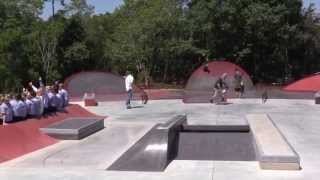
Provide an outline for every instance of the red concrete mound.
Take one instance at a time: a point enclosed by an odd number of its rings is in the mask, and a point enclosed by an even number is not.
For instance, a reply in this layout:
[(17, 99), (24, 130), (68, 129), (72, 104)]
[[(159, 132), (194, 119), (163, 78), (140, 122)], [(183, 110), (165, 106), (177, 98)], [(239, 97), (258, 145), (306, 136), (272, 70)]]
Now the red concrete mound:
[[(125, 81), (124, 77), (107, 72), (91, 71), (86, 72), (82, 72), (74, 74), (69, 77), (65, 80), (65, 87), (68, 91), (69, 95), (71, 99), (82, 99), (85, 93), (94, 93), (98, 99), (99, 97), (116, 96), (122, 96), (126, 94), (125, 85)], [(137, 93), (141, 91), (136, 85), (133, 90)]]
[[(253, 89), (253, 84), (251, 79), (247, 72), (239, 66), (230, 62), (226, 61), (214, 61), (207, 64), (207, 68), (205, 64), (201, 66), (191, 75), (185, 88), (185, 94), (183, 100), (186, 103), (198, 103), (202, 102), (204, 103), (208, 103), (211, 95), (212, 95), (214, 85), (217, 79), (224, 73), (228, 74), (226, 81), (232, 93), (234, 86), (234, 79), (235, 69), (238, 69), (242, 74), (243, 79), (245, 87), (245, 91)], [(231, 98), (234, 94), (230, 94)]]
[(243, 75), (243, 80), (245, 84), (245, 87), (250, 88), (254, 87), (250, 77), (245, 70), (244, 70), (239, 66), (230, 62), (226, 61), (214, 61), (207, 64), (208, 68), (207, 67), (208, 71), (205, 71), (205, 65), (200, 66), (191, 76), (189, 79), (185, 89), (187, 90), (206, 91), (212, 91), (213, 87), (214, 82), (215, 83), (216, 79), (220, 77), (223, 73), (228, 73), (227, 82), (231, 88), (233, 84), (233, 77), (235, 73), (235, 69), (238, 69)]
[(74, 117), (97, 117), (97, 116), (87, 111), (78, 105), (71, 105), (67, 107), (65, 112), (61, 112), (37, 119), (28, 119), (28, 120), (4, 126), (0, 125), (0, 163), (6, 161), (16, 158), (23, 155), (40, 149), (56, 143), (59, 141), (46, 135), (40, 132), (39, 128), (45, 127), (55, 122), (61, 121), (67, 118)]
[(308, 77), (302, 79), (292, 83), (282, 89), (285, 91), (292, 91), (309, 92), (315, 92), (320, 91), (320, 75), (318, 74), (316, 75), (312, 75)]

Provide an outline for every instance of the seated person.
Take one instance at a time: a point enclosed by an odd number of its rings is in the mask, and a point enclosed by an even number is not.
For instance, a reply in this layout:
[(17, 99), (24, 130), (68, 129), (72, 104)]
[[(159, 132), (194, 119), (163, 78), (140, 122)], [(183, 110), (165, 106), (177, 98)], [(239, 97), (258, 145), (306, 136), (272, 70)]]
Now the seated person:
[(36, 93), (32, 92), (34, 93), (31, 93), (32, 98), (31, 99), (32, 103), (30, 111), (30, 115), (33, 117), (36, 117), (37, 118), (41, 116), (42, 115), (41, 110), (41, 102), (40, 97), (39, 99), (36, 95)]
[(3, 95), (0, 95), (0, 117), (2, 124), (2, 125), (6, 125), (5, 119), (4, 119), (1, 106), (4, 100), (4, 99)]
[(36, 94), (36, 97), (39, 99), (40, 103), (40, 114), (43, 115), (44, 113), (44, 100), (42, 92), (43, 92), (42, 88), (39, 88), (39, 89)]
[(50, 86), (45, 86), (41, 87), (41, 98), (43, 102), (44, 113), (45, 115), (48, 111), (49, 113), (49, 98), (48, 94), (50, 87)]
[(4, 96), (6, 97), (2, 97), (0, 108), (0, 110), (3, 122), (4, 122), (4, 126), (7, 123), (9, 123), (13, 121), (13, 111), (11, 106), (9, 102), (10, 100), (8, 96)]
[(53, 112), (57, 111), (57, 109), (59, 102), (58, 102), (59, 100), (56, 95), (56, 91), (52, 88), (54, 87), (49, 87), (48, 96), (48, 110), (49, 112)]
[(59, 86), (59, 93), (63, 98), (63, 107), (66, 107), (68, 105), (69, 101), (68, 93), (67, 90), (64, 89), (64, 87), (63, 83), (60, 83)]
[(17, 103), (16, 96), (9, 95), (8, 98), (9, 96), (10, 101), (9, 102), (12, 107), (16, 106)]
[(27, 106), (27, 110), (28, 118), (32, 118), (32, 114), (36, 114), (33, 112), (31, 112), (32, 110), (33, 103), (31, 94), (30, 93), (26, 95), (26, 99), (25, 102)]
[(64, 98), (62, 94), (58, 93), (58, 91), (54, 92), (56, 93), (57, 103), (57, 109), (58, 111), (62, 111), (64, 108)]
[(226, 97), (225, 96), (227, 92), (228, 88), (228, 86), (226, 82), (227, 74), (228, 73), (224, 73), (215, 83), (214, 88), (214, 95), (213, 95), (211, 100), (210, 101), (212, 104), (214, 101), (214, 99), (218, 97), (219, 99), (215, 102), (217, 103), (224, 102), (226, 101)]
[(27, 117), (28, 113), (28, 110), (27, 105), (23, 100), (21, 95), (19, 93), (17, 96), (16, 94), (15, 101), (16, 99), (16, 104), (13, 104), (12, 109), (13, 107), (13, 117), (15, 121), (19, 121), (23, 120)]

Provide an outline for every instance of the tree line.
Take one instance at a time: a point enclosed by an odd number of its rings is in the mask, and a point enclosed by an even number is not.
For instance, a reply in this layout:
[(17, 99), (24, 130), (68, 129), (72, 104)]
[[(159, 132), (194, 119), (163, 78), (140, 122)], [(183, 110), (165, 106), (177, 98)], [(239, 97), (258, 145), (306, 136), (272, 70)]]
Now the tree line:
[(46, 20), (39, 18), (46, 1), (50, 1), (54, 6), (54, 0), (0, 0), (0, 91), (18, 91), (24, 84), (41, 76), (48, 84), (58, 79), (62, 80), (72, 74), (80, 71), (99, 70), (122, 74), (128, 69), (134, 73), (140, 83), (149, 84), (155, 82), (161, 82), (171, 84), (184, 84), (195, 69), (209, 60), (221, 60), (226, 59), (239, 65), (246, 69), (255, 82), (286, 82), (292, 79), (297, 79), (312, 73), (318, 72), (320, 67), (320, 22), (320, 17), (314, 6), (304, 7), (302, 0), (124, 0), (123, 4), (113, 12), (100, 15), (94, 15), (94, 8), (84, 0), (56, 1), (63, 4), (63, 9), (56, 11), (53, 6), (53, 16)]

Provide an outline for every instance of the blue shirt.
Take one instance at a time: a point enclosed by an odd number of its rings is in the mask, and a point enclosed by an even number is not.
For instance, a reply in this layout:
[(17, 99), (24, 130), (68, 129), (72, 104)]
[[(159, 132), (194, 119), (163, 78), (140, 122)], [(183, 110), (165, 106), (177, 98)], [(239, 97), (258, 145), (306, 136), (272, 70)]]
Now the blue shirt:
[(34, 116), (38, 116), (41, 115), (41, 110), (40, 103), (41, 103), (40, 99), (37, 98), (33, 98), (31, 99), (32, 103), (30, 107), (30, 110), (29, 114)]
[(47, 91), (45, 91), (42, 96), (42, 97), (44, 108), (48, 108), (49, 106), (49, 99)]
[(64, 101), (63, 104), (64, 107), (68, 105), (69, 101), (68, 93), (65, 89), (61, 89), (60, 88), (59, 93), (63, 98)]
[(13, 109), (13, 113), (14, 117), (20, 117), (25, 118), (27, 116), (28, 112), (27, 104), (24, 102), (20, 100), (15, 102), (17, 103), (12, 107)]
[(33, 101), (29, 99), (26, 99), (26, 102), (25, 102), (27, 106), (27, 111), (29, 115), (33, 115), (31, 113), (31, 108), (33, 104)]
[(59, 110), (63, 110), (64, 106), (64, 98), (61, 94), (57, 93), (59, 94), (56, 94), (57, 100), (58, 105), (57, 103), (57, 109)]
[(18, 100), (13, 99), (9, 101), (9, 102), (12, 107), (16, 106), (18, 102), (16, 101)]
[(59, 103), (58, 101), (59, 101), (56, 95), (57, 94), (55, 94), (51, 92), (48, 93), (49, 101), (48, 100), (49, 104), (49, 107), (57, 107)]

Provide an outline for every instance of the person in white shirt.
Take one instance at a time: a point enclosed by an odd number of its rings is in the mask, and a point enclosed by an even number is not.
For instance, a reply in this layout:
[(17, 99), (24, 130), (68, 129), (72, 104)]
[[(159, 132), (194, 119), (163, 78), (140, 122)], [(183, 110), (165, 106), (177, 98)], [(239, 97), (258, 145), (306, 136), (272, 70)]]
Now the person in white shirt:
[(133, 86), (134, 78), (128, 70), (126, 73), (125, 82), (125, 84), (126, 90), (128, 94), (128, 97), (126, 103), (127, 109), (131, 109), (131, 101), (133, 97)]
[(7, 123), (5, 121), (5, 116), (4, 118), (5, 114), (6, 113), (3, 113), (2, 107), (2, 103), (4, 102), (4, 98), (3, 95), (0, 95), (0, 118), (2, 122), (2, 125), (7, 125)]
[(2, 103), (0, 107), (0, 110), (4, 125), (7, 123), (9, 123), (13, 121), (13, 111), (11, 106), (9, 102), (10, 101), (7, 95), (5, 98), (2, 98)]

